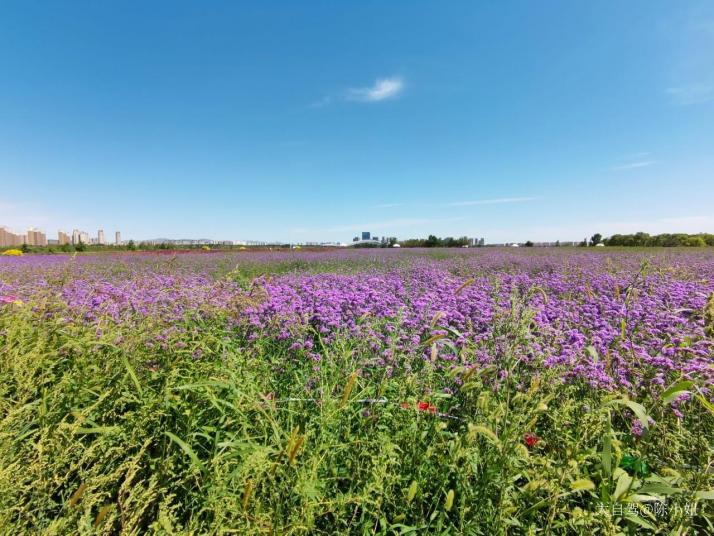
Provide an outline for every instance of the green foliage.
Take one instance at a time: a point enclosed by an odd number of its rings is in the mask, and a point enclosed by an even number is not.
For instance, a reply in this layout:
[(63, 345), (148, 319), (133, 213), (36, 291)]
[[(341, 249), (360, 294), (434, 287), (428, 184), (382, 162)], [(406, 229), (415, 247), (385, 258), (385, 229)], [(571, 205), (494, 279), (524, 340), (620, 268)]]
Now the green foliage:
[(714, 338), (714, 292), (709, 297), (705, 306), (704, 311), (705, 332), (706, 332), (708, 336)]
[(692, 235), (683, 233), (671, 234), (661, 234), (653, 236), (643, 232), (639, 232), (635, 234), (615, 234), (603, 241), (608, 246), (673, 247), (679, 246), (692, 247), (697, 247), (714, 246), (714, 234), (701, 233)]
[[(665, 407), (679, 395), (699, 391), (690, 380), (674, 379), (659, 399), (632, 400), (622, 393), (597, 391), (585, 384), (560, 382), (562, 371), (518, 359), (539, 336), (532, 331), (533, 312), (514, 295), (512, 307), (494, 317), (494, 336), (478, 343), (499, 351), (500, 363), (476, 369), (461, 365), (480, 348), (464, 346), (453, 368), (396, 354), (393, 375), (379, 368), (359, 367), (372, 352), (365, 342), (343, 335), (324, 354), (318, 370), (307, 356), (289, 357), (286, 343), (266, 338), (245, 341), (230, 323), (219, 318), (186, 320), (160, 350), (151, 345), (158, 321), (144, 318), (134, 323), (102, 323), (102, 330), (43, 314), (43, 303), (0, 311), (0, 533), (89, 534), (524, 534), (711, 533), (714, 448), (711, 443), (714, 415), (703, 403), (691, 405), (681, 423)], [(646, 506), (668, 500), (669, 515), (648, 515)], [(633, 436), (629, 427), (634, 417), (646, 429), (642, 437)], [(675, 508), (695, 505), (696, 515), (674, 515)], [(425, 401), (437, 411), (419, 411), (417, 402)]]
[(413, 238), (404, 240), (400, 242), (400, 246), (407, 247), (461, 247), (469, 245), (469, 238), (465, 236), (457, 238), (450, 237), (440, 238), (434, 235), (430, 235), (425, 239)]

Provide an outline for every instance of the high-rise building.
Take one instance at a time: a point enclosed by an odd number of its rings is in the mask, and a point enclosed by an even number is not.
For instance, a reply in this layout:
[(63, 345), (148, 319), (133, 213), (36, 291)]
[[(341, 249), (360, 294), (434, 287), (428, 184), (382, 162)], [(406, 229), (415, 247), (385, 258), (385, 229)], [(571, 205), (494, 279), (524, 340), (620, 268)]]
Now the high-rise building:
[(47, 241), (45, 233), (33, 228), (29, 228), (26, 236), (27, 244), (31, 246), (47, 246)]
[(361, 239), (364, 240), (370, 240), (370, 232), (362, 232), (361, 235)]
[(105, 245), (105, 238), (104, 231), (100, 229), (101, 230), (98, 230), (97, 240), (97, 244), (100, 245)]
[(119, 231), (116, 231), (115, 236), (115, 245), (122, 245), (121, 234)]
[(70, 236), (65, 232), (59, 229), (58, 234), (58, 244), (61, 246), (70, 244)]
[(91, 243), (90, 238), (87, 232), (74, 229), (72, 236), (72, 243), (75, 245), (82, 244), (87, 245)]
[(21, 246), (26, 240), (24, 235), (14, 233), (5, 227), (0, 227), (0, 247), (17, 246)]

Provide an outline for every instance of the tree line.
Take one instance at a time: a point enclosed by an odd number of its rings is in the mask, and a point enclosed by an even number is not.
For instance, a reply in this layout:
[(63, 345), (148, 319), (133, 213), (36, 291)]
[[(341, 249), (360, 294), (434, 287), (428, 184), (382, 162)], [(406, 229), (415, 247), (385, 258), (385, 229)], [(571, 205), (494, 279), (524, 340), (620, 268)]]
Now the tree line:
[[(462, 247), (471, 245), (471, 238), (464, 236), (458, 238), (450, 237), (441, 238), (434, 235), (429, 235), (426, 239), (422, 238), (413, 238), (404, 240), (398, 243), (403, 247)], [(479, 239), (479, 245), (483, 245), (483, 239)]]
[(643, 232), (639, 232), (634, 234), (615, 234), (603, 240), (604, 244), (608, 246), (628, 246), (651, 247), (675, 247), (679, 246), (690, 247), (697, 247), (714, 246), (714, 234), (704, 233), (693, 234), (679, 233), (667, 233), (655, 235), (651, 235)]

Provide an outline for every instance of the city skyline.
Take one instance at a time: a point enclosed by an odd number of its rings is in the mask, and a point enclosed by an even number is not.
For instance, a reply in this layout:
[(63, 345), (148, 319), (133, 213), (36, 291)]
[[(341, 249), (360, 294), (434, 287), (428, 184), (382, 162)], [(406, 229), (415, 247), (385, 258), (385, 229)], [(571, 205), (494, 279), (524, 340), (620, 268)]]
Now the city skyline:
[[(562, 246), (604, 246), (603, 239), (611, 238), (598, 233), (575, 240), (560, 239), (552, 240), (488, 241), (483, 237), (458, 234), (439, 237), (432, 234), (428, 236), (396, 236), (384, 234), (380, 237), (370, 231), (362, 231), (350, 240), (326, 240), (304, 241), (203, 238), (167, 238), (135, 239), (122, 240), (121, 231), (116, 230), (114, 242), (106, 242), (104, 229), (97, 229), (95, 238), (84, 230), (74, 229), (71, 234), (63, 230), (57, 230), (57, 239), (47, 238), (45, 231), (31, 227), (24, 233), (16, 232), (4, 225), (0, 225), (0, 247), (4, 248), (18, 246), (50, 246), (78, 245), (119, 246), (154, 246), (165, 245), (175, 247), (207, 245), (230, 246), (312, 246), (345, 247), (375, 244), (384, 247), (400, 247), (400, 242), (412, 248), (424, 245), (428, 247), (441, 246), (450, 247), (519, 246), (553, 247)], [(662, 235), (661, 242), (666, 245), (685, 244), (679, 239), (672, 238), (678, 233), (657, 233)], [(613, 245), (626, 245), (628, 240), (627, 236), (633, 237), (634, 233), (613, 233), (613, 238), (619, 241)], [(712, 233), (690, 233), (695, 236)], [(633, 239), (641, 240), (645, 238), (634, 237)], [(710, 240), (704, 236), (701, 240)]]
[[(61, 229), (57, 230), (57, 239), (48, 238), (44, 231), (31, 227), (24, 233), (16, 231), (0, 224), (0, 247), (28, 245), (28, 246), (99, 245), (106, 245), (115, 246), (124, 245), (128, 242), (153, 245), (166, 244), (178, 246), (185, 245), (250, 245), (259, 246), (264, 245), (291, 244), (311, 246), (346, 246), (356, 243), (367, 243), (394, 244), (400, 239), (396, 236), (374, 235), (369, 231), (363, 231), (357, 236), (353, 237), (351, 241), (332, 241), (328, 240), (295, 242), (281, 241), (266, 241), (245, 239), (241, 240), (213, 238), (159, 238), (136, 240), (132, 238), (124, 242), (121, 237), (121, 231), (115, 231), (115, 241), (110, 243), (106, 242), (104, 230), (99, 228), (96, 232), (96, 238), (92, 236), (86, 231), (74, 228), (71, 234)], [(484, 245), (484, 238), (468, 238), (468, 243), (473, 246)], [(461, 239), (466, 236), (460, 235)]]
[[(97, 229), (95, 238), (85, 231), (74, 228), (71, 234), (62, 229), (57, 229), (57, 238), (48, 238), (47, 233), (43, 230), (30, 227), (24, 233), (4, 225), (0, 224), (0, 247), (16, 246), (29, 245), (27, 246), (70, 245), (68, 244), (77, 245), (81, 244), (86, 245), (108, 245), (105, 238), (104, 229)], [(122, 245), (120, 231), (116, 231), (115, 236), (115, 241), (109, 245)]]

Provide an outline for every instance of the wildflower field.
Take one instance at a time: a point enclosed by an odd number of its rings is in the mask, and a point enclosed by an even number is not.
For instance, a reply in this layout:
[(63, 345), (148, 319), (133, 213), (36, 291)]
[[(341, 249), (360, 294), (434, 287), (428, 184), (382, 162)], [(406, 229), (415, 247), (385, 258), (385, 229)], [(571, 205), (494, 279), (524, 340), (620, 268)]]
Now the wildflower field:
[(478, 249), (470, 250), (366, 250), (317, 252), (151, 253), (84, 255), (29, 255), (0, 257), (0, 534), (704, 534), (714, 534), (714, 252), (710, 250)]

